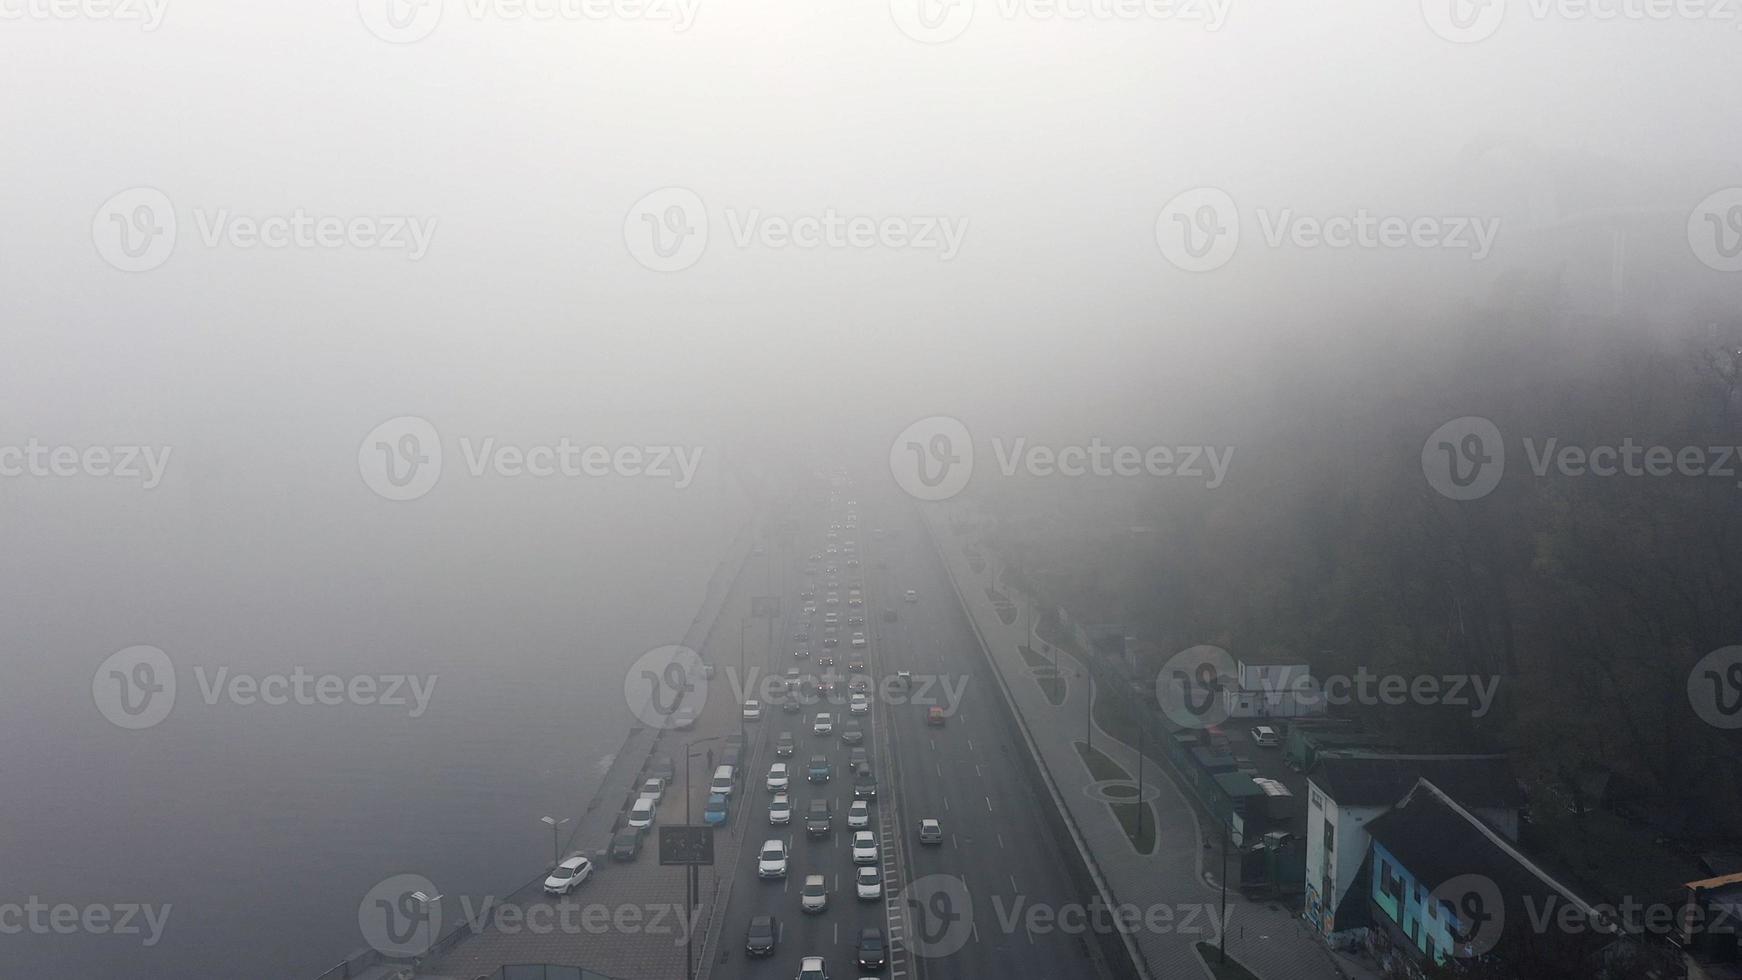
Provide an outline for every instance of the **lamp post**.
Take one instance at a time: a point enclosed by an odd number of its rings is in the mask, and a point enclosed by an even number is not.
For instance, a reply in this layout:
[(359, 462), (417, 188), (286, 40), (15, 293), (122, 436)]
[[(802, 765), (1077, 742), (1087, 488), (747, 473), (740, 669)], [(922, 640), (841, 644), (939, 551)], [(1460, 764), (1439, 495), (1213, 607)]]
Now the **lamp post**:
[(553, 835), (553, 868), (560, 862), (560, 848), (558, 840), (558, 827), (569, 822), (569, 818), (563, 818), (559, 820), (551, 816), (542, 816), (540, 820), (551, 827)]
[(1146, 736), (1146, 712), (1139, 709), (1138, 714), (1140, 728), (1137, 765), (1138, 770), (1137, 791), (1137, 825), (1135, 846), (1141, 847), (1140, 841), (1143, 828), (1143, 816), (1147, 807), (1143, 797), (1145, 761), (1144, 755)]

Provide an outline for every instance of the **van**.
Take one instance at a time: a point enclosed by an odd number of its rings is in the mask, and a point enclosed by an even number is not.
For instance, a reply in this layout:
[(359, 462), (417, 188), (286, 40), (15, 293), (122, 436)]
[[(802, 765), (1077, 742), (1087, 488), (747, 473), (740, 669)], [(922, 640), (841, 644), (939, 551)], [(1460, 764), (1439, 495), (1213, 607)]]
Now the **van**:
[(730, 796), (733, 790), (735, 770), (731, 765), (720, 765), (715, 771), (709, 789), (709, 793), (717, 793), (723, 796)]
[(645, 830), (651, 827), (654, 820), (655, 808), (653, 799), (644, 797), (637, 800), (630, 809), (627, 824), (628, 826), (637, 830)]

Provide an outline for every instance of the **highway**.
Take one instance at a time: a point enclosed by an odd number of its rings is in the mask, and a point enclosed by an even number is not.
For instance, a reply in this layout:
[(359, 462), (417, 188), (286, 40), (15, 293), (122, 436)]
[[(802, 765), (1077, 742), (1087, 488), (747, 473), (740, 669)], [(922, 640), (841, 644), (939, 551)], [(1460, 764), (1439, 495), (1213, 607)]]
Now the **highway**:
[[(843, 682), (852, 632), (865, 630), (873, 701), (865, 738), (879, 784), (870, 828), (878, 834), (885, 895), (878, 901), (857, 900), (845, 816), (853, 795), (846, 747), (838, 737), (811, 734), (814, 713), (829, 710), (838, 727), (847, 716), (845, 704), (815, 703), (793, 715), (770, 705), (749, 729), (748, 766), (734, 799), (731, 830), (744, 832), (730, 903), (720, 929), (713, 977), (797, 977), (803, 956), (823, 956), (831, 979), (875, 974), (892, 980), (1005, 977), (1074, 979), (1105, 976), (1079, 936), (1052, 928), (1031, 932), (1022, 917), (1032, 905), (1050, 910), (1081, 903), (1042, 808), (1053, 805), (1021, 764), (1002, 696), (911, 503), (892, 488), (872, 499), (866, 489), (839, 489), (824, 518), (808, 520), (792, 547), (769, 549), (768, 582), (780, 592), (782, 616), (770, 651), (763, 628), (751, 627), (750, 664), (779, 675), (796, 664), (808, 675), (822, 672), (814, 657), (833, 652)], [(777, 735), (794, 734), (791, 825), (769, 826), (765, 780)], [(772, 914), (780, 926), (775, 955), (750, 959), (743, 948), (749, 921), (758, 914)], [(855, 955), (859, 930), (867, 925), (880, 928), (891, 945), (888, 967), (862, 970)], [(788, 842), (789, 868), (785, 879), (758, 880), (756, 865), (761, 842), (772, 837)], [(810, 839), (803, 827), (805, 804), (820, 795), (834, 803), (833, 830), (828, 838)], [(830, 890), (827, 912), (805, 915), (798, 904), (805, 875), (823, 874)], [(806, 762), (818, 752), (834, 762), (835, 778), (820, 787), (804, 781)], [(921, 847), (916, 836), (920, 819), (940, 820), (943, 842)], [(840, 613), (839, 648), (824, 650), (824, 613)], [(798, 595), (806, 583), (815, 583), (818, 611), (807, 618)], [(864, 572), (864, 607), (847, 605), (856, 572)], [(846, 553), (826, 553), (856, 541), (861, 568), (849, 567)], [(914, 680), (905, 694), (890, 685), (896, 671), (911, 671)], [(927, 710), (935, 703), (948, 714), (942, 726), (927, 725)], [(839, 606), (825, 604), (829, 578), (838, 579)], [(801, 623), (809, 623), (810, 643), (796, 644), (791, 635)], [(918, 879), (913, 902), (904, 901), (902, 888)], [(866, 617), (864, 627), (847, 624), (854, 613)], [(794, 657), (797, 646), (807, 647), (812, 657)], [(843, 524), (829, 540), (829, 522)]]

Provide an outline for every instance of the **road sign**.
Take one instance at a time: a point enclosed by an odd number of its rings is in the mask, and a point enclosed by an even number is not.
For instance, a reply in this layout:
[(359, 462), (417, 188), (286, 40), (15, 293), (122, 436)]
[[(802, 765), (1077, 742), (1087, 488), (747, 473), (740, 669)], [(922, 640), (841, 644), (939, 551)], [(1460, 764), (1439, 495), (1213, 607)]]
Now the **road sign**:
[(658, 854), (658, 864), (665, 866), (687, 866), (691, 865), (712, 866), (714, 862), (714, 843), (713, 826), (668, 825), (659, 827)]

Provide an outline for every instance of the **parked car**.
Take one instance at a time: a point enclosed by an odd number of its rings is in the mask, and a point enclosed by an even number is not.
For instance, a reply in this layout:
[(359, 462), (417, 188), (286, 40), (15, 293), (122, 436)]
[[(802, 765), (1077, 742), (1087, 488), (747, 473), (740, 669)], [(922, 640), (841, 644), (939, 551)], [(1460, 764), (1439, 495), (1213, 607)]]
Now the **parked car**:
[(625, 827), (613, 836), (609, 849), (611, 859), (618, 861), (633, 861), (639, 854), (642, 844), (642, 835), (639, 831)]
[(639, 798), (652, 800), (656, 805), (662, 798), (665, 785), (665, 781), (658, 777), (650, 777), (643, 782)]
[(593, 867), (589, 859), (583, 856), (575, 856), (562, 861), (545, 880), (542, 887), (546, 894), (565, 895), (586, 881), (591, 875)]
[(636, 800), (629, 812), (626, 825), (637, 830), (645, 831), (653, 825), (655, 817), (655, 803), (650, 799), (643, 797)]
[(1251, 736), (1255, 745), (1263, 747), (1277, 747), (1280, 743), (1280, 738), (1278, 732), (1269, 726), (1261, 725), (1251, 728)]
[(727, 821), (729, 814), (727, 799), (723, 794), (714, 793), (710, 795), (704, 810), (704, 823), (708, 825), (723, 825)]
[(747, 930), (746, 947), (747, 955), (755, 957), (768, 956), (774, 953), (778, 941), (779, 929), (774, 916), (767, 914), (759, 914), (752, 917)]

